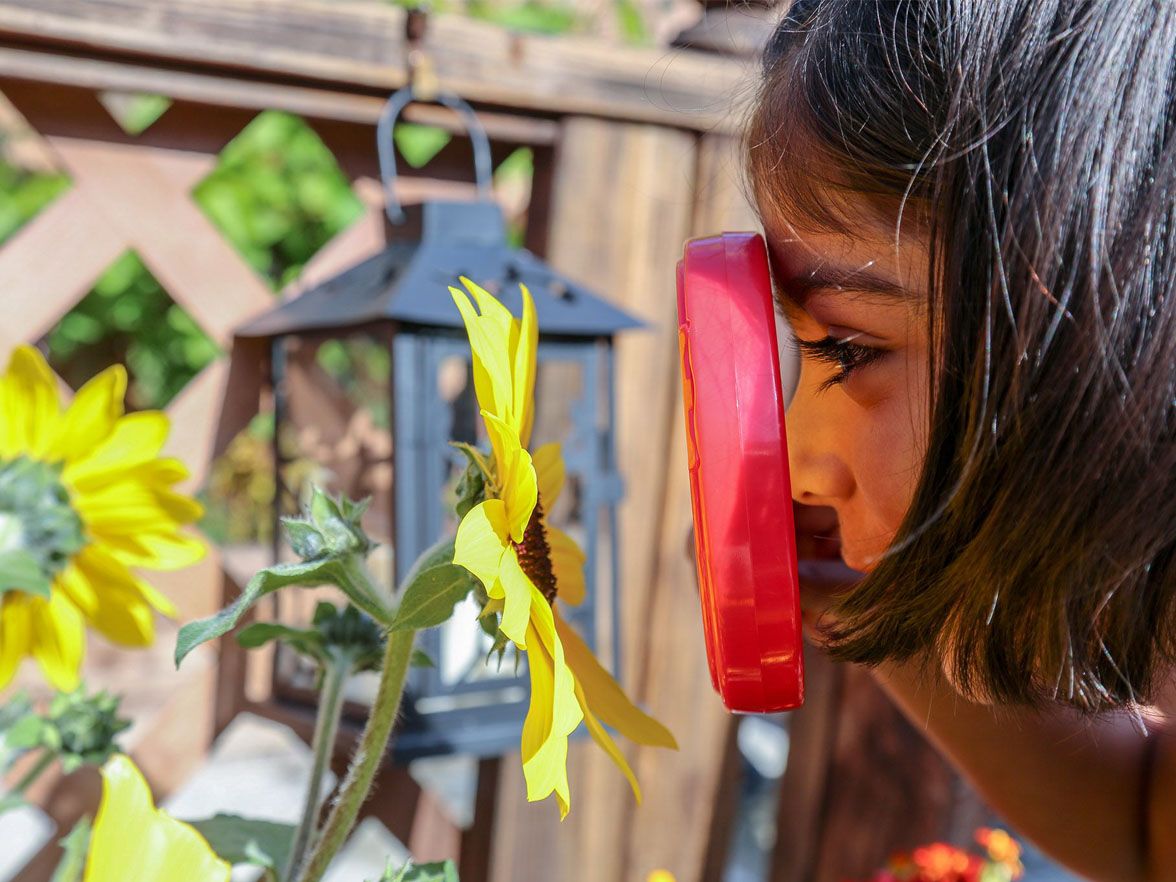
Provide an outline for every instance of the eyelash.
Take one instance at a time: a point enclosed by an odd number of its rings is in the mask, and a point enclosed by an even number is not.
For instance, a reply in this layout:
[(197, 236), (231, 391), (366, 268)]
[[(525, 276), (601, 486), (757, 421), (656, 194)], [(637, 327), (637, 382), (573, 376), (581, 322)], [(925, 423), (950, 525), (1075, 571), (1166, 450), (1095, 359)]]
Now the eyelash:
[(885, 354), (884, 350), (855, 343), (850, 340), (830, 336), (814, 341), (795, 339), (802, 356), (837, 367), (839, 372), (822, 382), (820, 391), (845, 383), (853, 373), (877, 360)]

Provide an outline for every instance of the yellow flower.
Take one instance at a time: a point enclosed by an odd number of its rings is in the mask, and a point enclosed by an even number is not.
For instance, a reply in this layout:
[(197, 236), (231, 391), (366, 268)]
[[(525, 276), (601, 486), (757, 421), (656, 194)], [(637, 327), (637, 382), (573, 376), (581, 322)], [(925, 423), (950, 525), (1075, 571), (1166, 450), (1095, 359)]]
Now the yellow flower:
[(522, 756), (529, 800), (541, 800), (554, 793), (563, 817), (571, 806), (566, 766), (567, 738), (583, 720), (592, 736), (622, 770), (640, 801), (640, 790), (634, 774), (604, 725), (608, 724), (638, 743), (677, 748), (673, 736), (661, 724), (636, 708), (555, 606), (556, 599), (576, 605), (584, 598), (583, 553), (572, 538), (550, 525), (546, 518), (564, 483), (564, 465), (558, 444), (543, 445), (532, 456), (526, 448), (534, 421), (533, 393), (538, 342), (534, 308), (529, 292), (523, 287), (523, 316), (518, 321), (493, 296), (465, 278), (461, 280), (477, 303), (477, 312), (463, 291), (450, 289), (463, 317), (471, 343), (476, 392), (493, 450), (487, 499), (470, 510), (457, 529), (454, 561), (470, 570), (485, 586), (493, 610), (501, 613), (500, 631), (528, 656), (532, 699), (522, 734)]
[(155, 808), (150, 790), (140, 771), (128, 757), (117, 754), (103, 766), (103, 797), (94, 823), (83, 882), (224, 882), (230, 879), (231, 867), (213, 852), (206, 840), (192, 827)]
[(83, 386), (66, 409), (60, 407), (54, 376), (37, 350), (24, 345), (14, 351), (5, 374), (0, 375), (0, 574), (5, 592), (0, 598), (0, 689), (10, 682), (22, 658), (32, 656), (55, 688), (72, 691), (78, 685), (87, 623), (116, 644), (145, 647), (154, 641), (154, 611), (174, 616), (172, 603), (131, 569), (178, 569), (196, 562), (205, 553), (203, 543), (180, 532), (180, 527), (200, 517), (200, 504), (172, 489), (189, 474), (180, 461), (158, 457), (170, 427), (166, 415), (157, 411), (124, 415), (123, 402), (127, 378), (122, 366), (110, 367)]

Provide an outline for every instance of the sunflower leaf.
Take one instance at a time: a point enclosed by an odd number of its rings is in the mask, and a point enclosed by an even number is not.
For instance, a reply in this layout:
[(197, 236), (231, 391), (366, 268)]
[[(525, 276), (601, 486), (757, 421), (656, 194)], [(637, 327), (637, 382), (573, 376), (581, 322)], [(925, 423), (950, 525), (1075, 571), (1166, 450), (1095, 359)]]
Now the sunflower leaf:
[(448, 861), (425, 864), (408, 864), (396, 871), (389, 864), (379, 882), (459, 882), (456, 865), (452, 861)]
[(222, 859), (232, 864), (246, 864), (271, 868), (285, 866), (293, 841), (294, 829), (292, 825), (225, 814), (219, 814), (211, 818), (190, 822)]
[(50, 882), (79, 882), (82, 878), (92, 829), (89, 817), (84, 815), (73, 828), (69, 834), (59, 842), (64, 852)]
[(262, 570), (253, 576), (240, 596), (231, 604), (210, 617), (188, 623), (181, 628), (177, 638), (175, 657), (177, 668), (188, 654), (198, 646), (223, 635), (233, 629), (242, 617), (259, 599), (281, 588), (292, 585), (312, 587), (328, 583), (337, 584), (339, 566), (336, 561), (328, 560), (279, 564)]
[(436, 664), (430, 655), (421, 649), (413, 649), (410, 659), (410, 666), (420, 668), (436, 668)]
[(452, 616), (455, 606), (469, 594), (473, 587), (473, 578), (466, 569), (451, 563), (446, 563), (421, 570), (407, 585), (401, 595), (399, 606), (390, 626), (392, 630), (418, 630), (441, 625)]
[(325, 660), (326, 656), (321, 636), (314, 630), (294, 628), (271, 622), (255, 622), (242, 629), (236, 636), (238, 644), (247, 649), (257, 648), (273, 640), (277, 640), (288, 645), (300, 653), (320, 661)]

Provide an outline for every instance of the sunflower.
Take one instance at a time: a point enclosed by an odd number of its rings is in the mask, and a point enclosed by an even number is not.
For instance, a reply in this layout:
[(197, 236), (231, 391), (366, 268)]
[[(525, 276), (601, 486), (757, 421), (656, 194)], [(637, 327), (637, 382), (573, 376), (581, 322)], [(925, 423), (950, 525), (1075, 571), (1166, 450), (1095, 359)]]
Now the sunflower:
[(127, 879), (142, 882), (230, 882), (231, 867), (213, 852), (207, 841), (191, 826), (175, 819), (155, 807), (149, 787), (135, 764), (126, 755), (115, 755), (102, 768), (103, 795), (92, 831), (83, 882), (122, 882)]
[(206, 550), (201, 542), (180, 532), (181, 526), (195, 521), (202, 513), (200, 504), (172, 489), (189, 475), (181, 462), (159, 456), (169, 430), (167, 415), (154, 411), (124, 415), (123, 401), (128, 377), (121, 366), (110, 367), (84, 385), (67, 408), (61, 408), (52, 372), (36, 348), (17, 347), (0, 382), (0, 592), (0, 689), (9, 684), (22, 658), (33, 657), (51, 684), (62, 691), (78, 687), (87, 624), (118, 645), (142, 647), (154, 640), (154, 610), (172, 617), (176, 612), (171, 602), (134, 572), (139, 568), (178, 569), (198, 561)]
[(460, 289), (450, 289), (463, 318), (471, 344), (475, 390), (491, 444), (487, 498), (468, 512), (457, 528), (454, 561), (470, 570), (485, 586), (493, 611), (501, 613), (500, 631), (528, 656), (532, 698), (522, 733), (522, 759), (529, 800), (541, 800), (554, 793), (563, 817), (571, 806), (566, 764), (568, 737), (583, 720), (593, 738), (619, 766), (640, 801), (640, 789), (633, 772), (604, 725), (608, 724), (640, 744), (677, 748), (670, 731), (635, 706), (559, 612), (556, 600), (578, 605), (585, 595), (584, 555), (573, 539), (548, 523), (547, 516), (564, 483), (565, 469), (558, 443), (544, 445), (531, 454), (527, 449), (534, 419), (533, 395), (538, 341), (534, 304), (527, 289), (522, 286), (523, 314), (519, 320), (485, 290), (463, 277), (461, 281), (478, 307)]

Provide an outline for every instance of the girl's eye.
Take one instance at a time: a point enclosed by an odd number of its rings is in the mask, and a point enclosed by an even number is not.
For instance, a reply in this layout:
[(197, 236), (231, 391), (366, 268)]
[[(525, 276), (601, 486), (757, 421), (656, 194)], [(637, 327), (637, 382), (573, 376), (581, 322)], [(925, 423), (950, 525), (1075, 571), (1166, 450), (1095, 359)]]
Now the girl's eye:
[(873, 362), (885, 354), (884, 350), (853, 342), (853, 338), (843, 338), (827, 336), (818, 340), (805, 340), (797, 338), (796, 343), (804, 357), (831, 365), (837, 368), (837, 372), (823, 382), (820, 387), (821, 391), (843, 383), (855, 372)]

